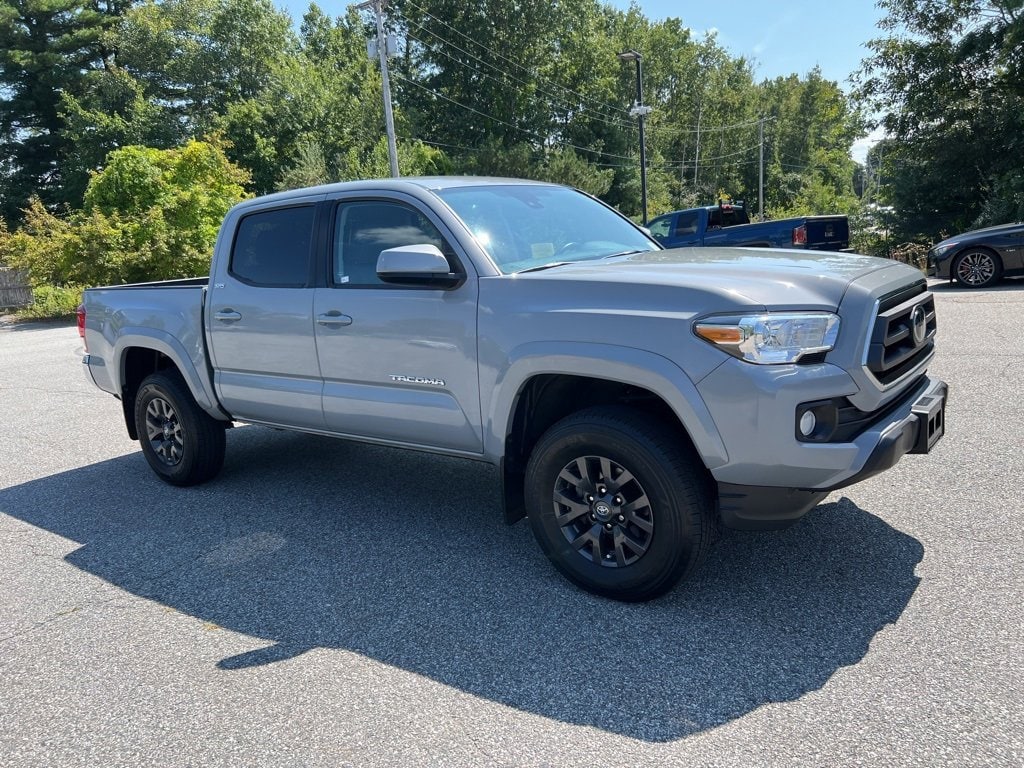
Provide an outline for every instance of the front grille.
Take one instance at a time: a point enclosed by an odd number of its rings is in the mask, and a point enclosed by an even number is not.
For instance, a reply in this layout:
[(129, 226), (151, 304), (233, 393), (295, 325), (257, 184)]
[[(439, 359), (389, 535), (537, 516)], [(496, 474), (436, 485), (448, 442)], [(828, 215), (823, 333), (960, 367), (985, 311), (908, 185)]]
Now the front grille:
[[(932, 354), (936, 329), (936, 318), (934, 298), (927, 290), (924, 280), (881, 298), (874, 323), (867, 358), (867, 368), (877, 381), (883, 385), (889, 385), (903, 376)], [(923, 312), (923, 335), (915, 338), (914, 320), (920, 323)]]

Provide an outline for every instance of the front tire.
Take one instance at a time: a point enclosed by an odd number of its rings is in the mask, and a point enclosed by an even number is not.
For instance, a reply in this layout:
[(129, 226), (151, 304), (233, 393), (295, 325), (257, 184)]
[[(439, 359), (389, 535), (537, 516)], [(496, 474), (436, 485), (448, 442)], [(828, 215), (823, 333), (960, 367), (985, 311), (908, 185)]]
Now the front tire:
[(969, 288), (986, 288), (996, 283), (1002, 278), (1003, 266), (998, 256), (989, 250), (981, 248), (972, 248), (957, 256), (952, 268), (952, 274), (960, 285)]
[(526, 473), (526, 506), (532, 530), (542, 549), (558, 570), (580, 587), (596, 594), (623, 601), (644, 601), (663, 595), (699, 566), (711, 548), (716, 529), (710, 480), (694, 451), (685, 442), (685, 438), (644, 413), (623, 407), (594, 407), (573, 414), (552, 426), (541, 438), (531, 454)]
[(158, 372), (147, 377), (140, 386), (135, 401), (135, 422), (143, 453), (152, 470), (165, 482), (178, 486), (189, 486), (203, 483), (217, 475), (222, 467), (225, 454), (225, 423), (214, 419), (201, 409), (180, 377), (177, 373)]

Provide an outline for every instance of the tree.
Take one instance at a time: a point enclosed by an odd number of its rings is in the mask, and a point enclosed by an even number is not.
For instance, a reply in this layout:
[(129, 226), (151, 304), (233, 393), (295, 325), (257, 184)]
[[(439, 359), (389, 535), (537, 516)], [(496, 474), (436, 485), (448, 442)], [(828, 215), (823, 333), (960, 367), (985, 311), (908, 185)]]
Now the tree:
[(118, 65), (143, 83), (146, 97), (167, 110), (169, 118), (180, 122), (187, 137), (201, 135), (213, 128), (217, 117), (224, 114), (230, 104), (251, 99), (262, 93), (274, 69), (282, 59), (294, 54), (297, 44), (288, 15), (276, 9), (270, 0), (145, 0), (128, 11), (115, 33)]
[(1024, 218), (1024, 175), (1019, 158), (1024, 156), (1024, 20), (1020, 0), (981, 2), (977, 0), (884, 0), (881, 4), (888, 13), (881, 24), (890, 34), (869, 44), (873, 51), (858, 75), (858, 98), (867, 109), (881, 114), (879, 121), (890, 139), (880, 170), (886, 182), (881, 191), (882, 198), (896, 207), (902, 236), (932, 238), (941, 232)]
[(0, 181), (0, 215), (9, 222), (20, 221), (22, 208), (33, 193), (51, 208), (68, 199), (64, 189), (65, 173), (61, 162), (71, 144), (70, 138), (63, 133), (64, 123), (61, 113), (61, 94), (75, 94), (80, 90), (87, 73), (107, 62), (109, 53), (102, 44), (102, 33), (124, 8), (117, 0), (105, 3), (88, 0), (0, 0)]
[(252, 171), (254, 192), (260, 193), (296, 183), (295, 168), (310, 167), (308, 154), (314, 146), (323, 158), (323, 177), (329, 181), (355, 177), (351, 173), (371, 156), (384, 131), (380, 76), (365, 52), (366, 33), (357, 12), (351, 11), (344, 17), (332, 21), (314, 4), (303, 18), (295, 55), (279, 58), (268, 73), (262, 89), (253, 97), (231, 103), (215, 124), (232, 144), (229, 154), (235, 162)]
[(179, 149), (163, 150), (134, 146), (112, 152), (103, 171), (93, 177), (86, 191), (84, 208), (64, 218), (53, 215), (37, 199), (30, 202), (22, 229), (8, 236), (2, 250), (11, 265), (28, 269), (33, 284), (109, 284), (205, 275), (221, 221), (230, 207), (245, 197), (246, 173), (229, 162), (219, 146), (193, 140)]

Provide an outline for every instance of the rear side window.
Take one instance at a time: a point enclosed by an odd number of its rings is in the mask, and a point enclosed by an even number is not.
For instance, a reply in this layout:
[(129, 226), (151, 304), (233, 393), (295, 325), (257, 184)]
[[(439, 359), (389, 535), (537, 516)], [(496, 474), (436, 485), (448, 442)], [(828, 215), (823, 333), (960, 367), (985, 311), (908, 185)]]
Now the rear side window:
[(697, 233), (698, 223), (698, 212), (681, 213), (678, 217), (675, 232), (676, 237), (691, 235)]
[(309, 263), (315, 210), (314, 206), (299, 206), (258, 212), (246, 216), (240, 221), (233, 247), (229, 271), (232, 275), (249, 284), (268, 287), (304, 287), (309, 277)]

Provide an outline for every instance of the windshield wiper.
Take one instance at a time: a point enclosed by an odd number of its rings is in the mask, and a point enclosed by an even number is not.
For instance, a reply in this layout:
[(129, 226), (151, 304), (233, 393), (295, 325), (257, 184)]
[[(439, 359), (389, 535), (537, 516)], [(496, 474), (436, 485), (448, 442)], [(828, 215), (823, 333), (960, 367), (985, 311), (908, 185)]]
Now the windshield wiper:
[(643, 253), (652, 252), (652, 249), (629, 249), (602, 257), (602, 259), (609, 259)]
[(516, 271), (514, 274), (521, 274), (549, 269), (555, 267), (576, 263), (579, 262), (565, 261), (557, 261), (555, 262), (551, 262), (536, 266)]
[(543, 264), (516, 271), (514, 274), (520, 274), (544, 270), (560, 266), (598, 260), (602, 260), (642, 253), (648, 253), (653, 249), (629, 249), (623, 251), (611, 254), (607, 256), (581, 259), (569, 261), (556, 261)]

